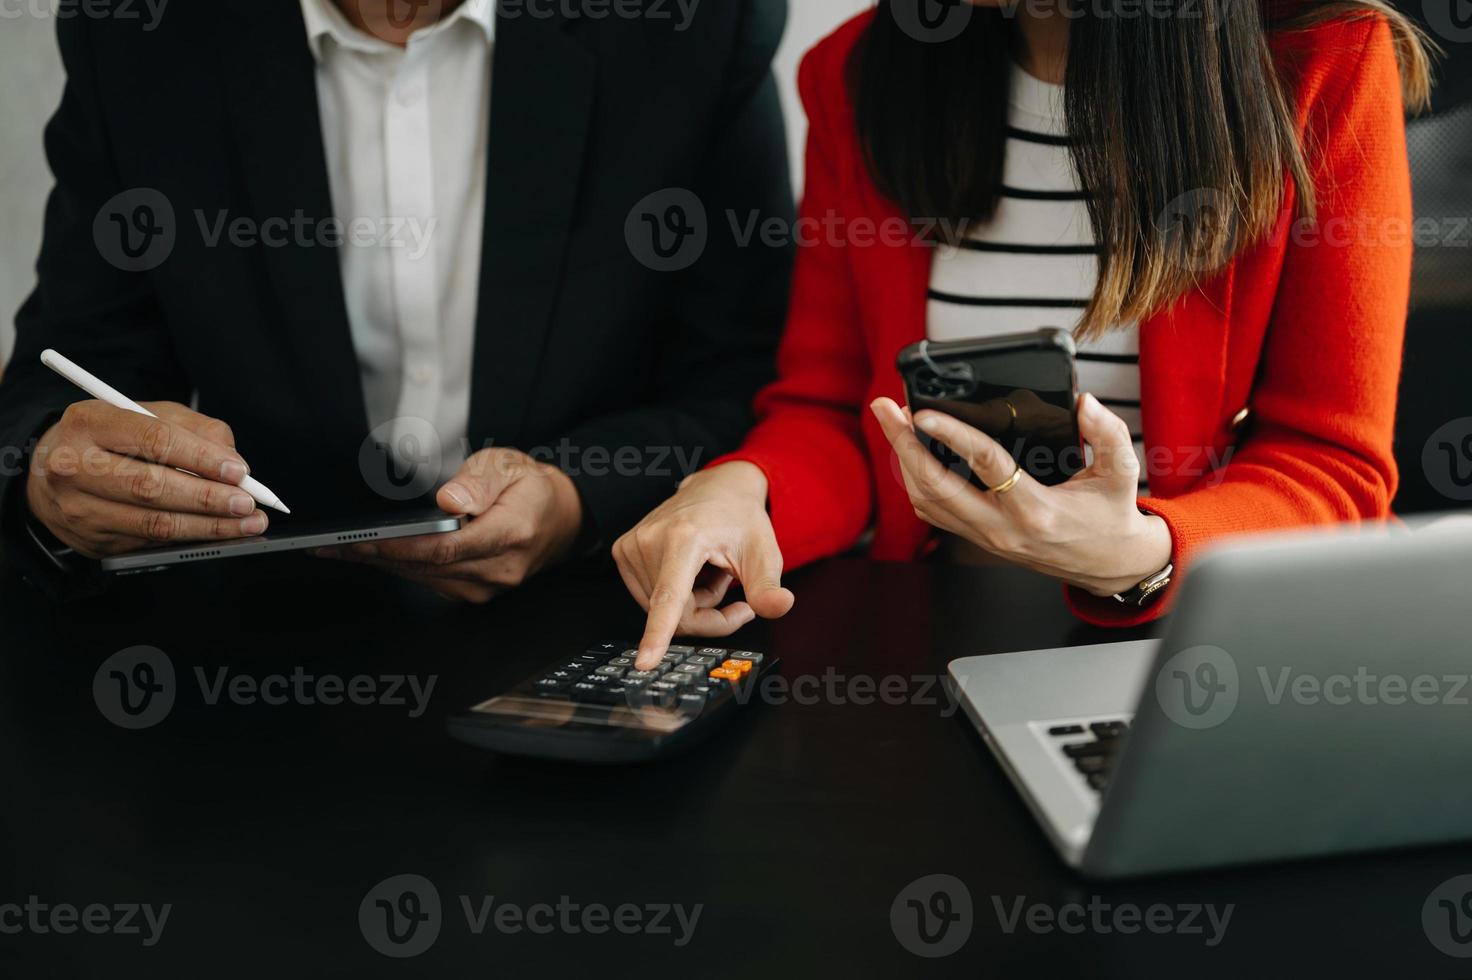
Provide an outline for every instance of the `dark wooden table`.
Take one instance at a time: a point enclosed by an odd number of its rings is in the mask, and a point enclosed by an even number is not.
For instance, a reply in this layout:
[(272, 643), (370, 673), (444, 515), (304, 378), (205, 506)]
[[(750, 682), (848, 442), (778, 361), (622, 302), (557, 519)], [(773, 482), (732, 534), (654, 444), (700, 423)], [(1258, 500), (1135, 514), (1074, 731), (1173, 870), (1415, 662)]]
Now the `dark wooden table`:
[[(790, 577), (800, 600), (787, 620), (747, 628), (738, 642), (781, 655), (791, 698), (754, 709), (688, 756), (640, 768), (591, 768), (498, 758), (448, 739), (442, 719), (590, 640), (636, 636), (641, 616), (612, 578), (553, 576), (481, 609), (449, 605), (355, 568), (282, 557), (129, 579), (100, 601), (52, 607), (12, 578), (0, 582), (0, 747), (0, 976), (162, 976), (842, 976), (1469, 976), (1472, 963), (1440, 953), (1422, 926), (1422, 906), (1441, 881), (1472, 870), (1472, 849), (1440, 849), (1113, 884), (1084, 882), (1061, 865), (981, 742), (935, 681), (952, 657), (1106, 639), (1069, 619), (1055, 586), (1018, 571), (833, 561)], [(380, 696), (396, 674), (435, 680), (427, 709), (415, 717), (409, 704), (320, 704), (291, 693), (278, 705), (208, 695), (223, 668), (231, 678), (367, 676)], [(164, 650), (175, 672), (173, 708), (153, 726), (128, 731), (107, 719), (93, 690), (105, 659), (137, 644)], [(969, 938), (952, 956), (921, 959), (900, 943), (890, 908), (911, 882), (939, 873), (964, 882), (973, 912)], [(390, 959), (369, 946), (358, 910), (385, 878), (422, 875), (442, 900), (437, 939), (415, 958)], [(1118, 931), (1109, 916), (1160, 904), (1180, 923), (1191, 906), (1233, 907), (1216, 945), (1206, 933)], [(586, 910), (633, 905), (642, 924), (672, 904), (701, 909), (690, 941), (677, 946), (681, 932), (590, 932)], [(475, 912), (493, 895), (493, 909), (564, 905), (550, 932), (470, 927), (461, 899)], [(1074, 932), (1006, 924), (1018, 901), (1056, 911), (1071, 902), (1103, 909), (1103, 925)], [(56, 907), (106, 906), (108, 931), (53, 931)], [(171, 908), (155, 943), (141, 912), (136, 935), (113, 931), (131, 902)]]

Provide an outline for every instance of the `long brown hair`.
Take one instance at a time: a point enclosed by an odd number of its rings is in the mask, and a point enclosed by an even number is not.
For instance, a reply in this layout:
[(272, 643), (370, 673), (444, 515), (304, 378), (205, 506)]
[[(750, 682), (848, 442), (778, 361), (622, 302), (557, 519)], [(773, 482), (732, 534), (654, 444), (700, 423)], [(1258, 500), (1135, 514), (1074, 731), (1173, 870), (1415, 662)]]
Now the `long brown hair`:
[[(1413, 109), (1426, 105), (1430, 90), (1430, 45), (1420, 28), (1382, 0), (1199, 0), (1200, 16), (1076, 16), (1071, 25), (1064, 104), (1073, 158), (1099, 249), (1099, 281), (1077, 333), (1096, 336), (1114, 324), (1142, 320), (1187, 292), (1279, 223), (1290, 177), (1297, 188), (1297, 213), (1310, 219), (1315, 213), (1313, 186), (1291, 103), (1268, 47), (1271, 32), (1301, 31), (1334, 17), (1382, 17), (1390, 24), (1399, 56), (1405, 101)], [(1007, 90), (1014, 37), (1008, 10), (975, 7), (964, 29), (951, 38), (923, 38), (912, 28), (919, 6), (936, 0), (884, 0), (849, 65), (858, 132), (872, 180), (912, 217), (930, 219), (943, 236), (996, 214), (1005, 147)]]

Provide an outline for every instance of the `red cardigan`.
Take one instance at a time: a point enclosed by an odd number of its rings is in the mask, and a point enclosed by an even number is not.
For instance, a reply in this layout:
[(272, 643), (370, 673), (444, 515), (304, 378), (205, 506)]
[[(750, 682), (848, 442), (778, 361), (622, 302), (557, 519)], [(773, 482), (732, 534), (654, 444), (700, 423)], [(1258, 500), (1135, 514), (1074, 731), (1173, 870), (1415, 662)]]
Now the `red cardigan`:
[[(1225, 535), (1291, 526), (1385, 518), (1397, 484), (1392, 435), (1409, 291), (1411, 197), (1400, 82), (1391, 35), (1383, 19), (1358, 16), (1275, 37), (1272, 48), (1297, 108), (1316, 186), (1320, 237), (1291, 236), (1293, 187), (1277, 232), (1238, 255), (1221, 274), (1140, 326), (1140, 362), (1143, 423), (1152, 495), (1139, 504), (1168, 522), (1182, 574), (1200, 547)], [(910, 561), (926, 552), (933, 530), (914, 516), (889, 445), (866, 406), (876, 396), (904, 397), (893, 359), (902, 346), (924, 337), (931, 248), (914, 242), (909, 221), (871, 184), (858, 146), (844, 67), (873, 13), (851, 19), (804, 56), (798, 83), (809, 120), (802, 235), (786, 331), (778, 356), (778, 378), (756, 398), (757, 424), (740, 450), (712, 463), (741, 459), (757, 464), (769, 479), (771, 519), (788, 568), (850, 548), (873, 525), (872, 558)], [(1131, 625), (1157, 616), (1170, 605), (1174, 584), (1163, 601), (1142, 612), (1069, 588), (1071, 606), (1084, 620), (1107, 625)]]

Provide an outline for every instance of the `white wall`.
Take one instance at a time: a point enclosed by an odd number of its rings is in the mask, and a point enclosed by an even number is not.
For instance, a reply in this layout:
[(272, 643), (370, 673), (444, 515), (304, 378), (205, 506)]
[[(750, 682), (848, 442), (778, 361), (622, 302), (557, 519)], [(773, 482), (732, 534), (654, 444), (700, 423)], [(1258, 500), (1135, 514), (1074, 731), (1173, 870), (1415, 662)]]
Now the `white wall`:
[[(11, 6), (16, 16), (0, 16), (0, 135), (0, 364), (8, 356), (13, 340), (13, 315), (34, 284), (34, 263), (39, 243), (43, 206), (51, 181), (42, 150), (41, 136), (45, 121), (54, 110), (60, 97), (62, 74), (51, 20), (28, 12), (44, 5), (32, 3)], [(806, 125), (794, 88), (795, 71), (802, 52), (846, 19), (870, 5), (871, 0), (790, 0), (788, 32), (776, 59), (792, 149), (795, 188), (801, 186), (801, 155)]]
[(9, 5), (13, 14), (0, 18), (0, 364), (7, 358), (12, 345), (14, 314), (34, 284), (34, 263), (39, 245), (43, 206), (52, 181), (45, 163), (41, 140), (44, 124), (59, 103), (63, 77), (51, 19), (30, 13), (39, 3)]

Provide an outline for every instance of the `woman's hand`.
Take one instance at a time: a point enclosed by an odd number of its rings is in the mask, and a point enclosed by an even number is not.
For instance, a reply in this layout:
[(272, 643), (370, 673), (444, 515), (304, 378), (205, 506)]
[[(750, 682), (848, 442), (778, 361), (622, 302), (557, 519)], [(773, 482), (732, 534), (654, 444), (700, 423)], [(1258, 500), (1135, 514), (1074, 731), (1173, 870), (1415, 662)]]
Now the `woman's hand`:
[[(782, 557), (766, 510), (767, 484), (765, 474), (753, 464), (738, 461), (723, 464), (690, 476), (675, 494), (614, 543), (613, 555), (627, 588), (649, 615), (636, 662), (637, 669), (647, 670), (658, 664), (676, 632), (704, 636), (727, 636), (756, 617), (775, 618), (787, 614), (796, 598), (780, 584)], [(720, 607), (733, 580), (741, 583), (746, 599)]]
[[(1023, 472), (1012, 488), (1000, 494), (982, 491), (935, 459), (916, 436), (907, 413), (889, 398), (878, 399), (870, 406), (896, 453), (905, 484), (918, 516), (932, 525), (958, 535), (989, 552), (1103, 597), (1127, 590), (1168, 565), (1174, 547), (1168, 527), (1160, 517), (1141, 513), (1136, 504), (1140, 468), (1127, 425), (1088, 394), (1078, 400), (1079, 431), (1094, 453), (1092, 463), (1063, 484), (1048, 488)], [(1018, 468), (1011, 455), (989, 436), (941, 412), (920, 411), (913, 423), (955, 451), (987, 486), (1002, 486)]]

